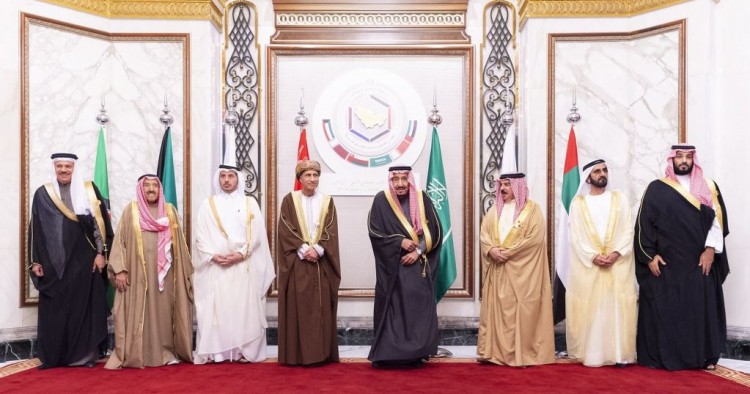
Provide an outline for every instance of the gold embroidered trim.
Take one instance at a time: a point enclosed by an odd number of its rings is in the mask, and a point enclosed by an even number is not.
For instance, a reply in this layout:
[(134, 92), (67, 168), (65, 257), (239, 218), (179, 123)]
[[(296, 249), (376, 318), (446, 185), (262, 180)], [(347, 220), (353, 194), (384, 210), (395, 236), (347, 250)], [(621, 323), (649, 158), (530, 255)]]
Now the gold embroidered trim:
[(48, 183), (44, 185), (44, 186), (49, 196), (60, 212), (69, 219), (78, 223), (78, 219), (76, 214), (68, 209), (57, 194), (54, 189), (52, 183)]
[(699, 200), (682, 187), (680, 183), (668, 178), (662, 178), (660, 180), (671, 187), (680, 194), (697, 209), (700, 210), (700, 204)]
[[(526, 221), (527, 218), (531, 211), (532, 204), (527, 202), (514, 223), (511, 229), (506, 237), (501, 243), (501, 247), (506, 249), (511, 247), (514, 243), (519, 234), (521, 229)], [(500, 217), (500, 213), (497, 213), (497, 220), (499, 221)], [(499, 240), (499, 231), (497, 240)]]
[(97, 197), (93, 185), (92, 181), (86, 181), (84, 185), (87, 192), (92, 210), (93, 217), (94, 217), (98, 227), (102, 240), (104, 248), (106, 249), (106, 242), (107, 234), (106, 229), (103, 218), (101, 214), (101, 201)]
[(213, 196), (211, 196), (208, 200), (209, 204), (212, 214), (222, 236), (226, 239), (228, 239), (228, 235), (225, 229), (217, 211), (214, 200)]

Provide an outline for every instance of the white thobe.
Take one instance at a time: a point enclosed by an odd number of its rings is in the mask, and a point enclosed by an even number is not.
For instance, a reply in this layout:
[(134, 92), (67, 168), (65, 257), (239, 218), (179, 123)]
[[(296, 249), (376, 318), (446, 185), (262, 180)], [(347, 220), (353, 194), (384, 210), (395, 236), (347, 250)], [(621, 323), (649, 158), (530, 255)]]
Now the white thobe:
[[(198, 327), (194, 358), (196, 365), (210, 361), (238, 360), (242, 358), (253, 362), (264, 361), (267, 356), (265, 330), (268, 326), (265, 315), (266, 293), (275, 275), (263, 218), (256, 201), (241, 194), (220, 193), (214, 196), (214, 204), (227, 237), (222, 233), (208, 200), (203, 203), (198, 214), (196, 233), (196, 251), (193, 255), (195, 304)], [(246, 256), (244, 260), (228, 266), (222, 266), (212, 260), (214, 255), (231, 253), (238, 252)], [(247, 235), (247, 211), (248, 203), (252, 216), (249, 241)]]

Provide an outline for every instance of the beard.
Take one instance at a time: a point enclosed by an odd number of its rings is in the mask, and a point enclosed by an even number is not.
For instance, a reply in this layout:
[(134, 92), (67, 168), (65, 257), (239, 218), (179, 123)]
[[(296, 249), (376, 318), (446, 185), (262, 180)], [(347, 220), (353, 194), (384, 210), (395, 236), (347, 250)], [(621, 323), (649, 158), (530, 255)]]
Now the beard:
[(691, 173), (693, 168), (694, 164), (690, 164), (687, 168), (686, 170), (682, 170), (679, 165), (675, 164), (673, 164), (674, 173), (677, 175), (687, 175)]
[(608, 184), (608, 180), (607, 178), (603, 176), (596, 180), (593, 180), (589, 175), (588, 182), (589, 184), (595, 187), (600, 188), (605, 188)]
[(591, 184), (599, 188), (605, 188), (608, 184), (608, 180), (606, 177), (602, 177), (595, 181), (593, 179)]

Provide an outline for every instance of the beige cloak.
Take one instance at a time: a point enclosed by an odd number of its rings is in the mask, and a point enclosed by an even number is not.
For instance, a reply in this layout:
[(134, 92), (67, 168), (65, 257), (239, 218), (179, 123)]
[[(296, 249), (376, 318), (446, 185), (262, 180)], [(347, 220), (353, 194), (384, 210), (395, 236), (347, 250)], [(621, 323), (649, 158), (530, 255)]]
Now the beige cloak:
[[(591, 366), (611, 365), (617, 363), (634, 363), (636, 354), (637, 294), (633, 249), (633, 224), (628, 202), (620, 192), (612, 191), (611, 201), (604, 240), (597, 230), (584, 195), (577, 195), (571, 203), (569, 220), (570, 230), (570, 256), (569, 281), (566, 293), (566, 330), (567, 350), (571, 358), (580, 358), (584, 365)], [(592, 263), (597, 254), (606, 255), (615, 251), (622, 256), (611, 266), (605, 269)]]
[[(480, 235), (483, 285), (477, 350), (480, 360), (510, 366), (522, 366), (555, 363), (551, 286), (546, 248), (544, 219), (538, 204), (528, 200), (508, 235), (501, 241), (498, 226), (498, 213), (494, 205), (487, 213), (482, 222)], [(508, 250), (509, 262), (497, 263), (490, 260), (489, 252), (494, 246)]]
[(115, 332), (115, 347), (104, 368), (111, 369), (126, 367), (141, 368), (145, 366), (161, 366), (178, 359), (184, 361), (192, 361), (192, 341), (193, 327), (192, 305), (193, 301), (191, 277), (193, 269), (188, 248), (174, 208), (171, 204), (165, 204), (172, 232), (172, 264), (164, 281), (164, 290), (160, 293), (157, 281), (157, 232), (141, 231), (137, 202), (133, 202), (124, 209), (115, 237), (109, 260), (108, 272), (110, 280), (114, 285), (114, 276), (123, 271), (128, 271), (130, 284), (125, 292), (116, 291), (113, 309)]

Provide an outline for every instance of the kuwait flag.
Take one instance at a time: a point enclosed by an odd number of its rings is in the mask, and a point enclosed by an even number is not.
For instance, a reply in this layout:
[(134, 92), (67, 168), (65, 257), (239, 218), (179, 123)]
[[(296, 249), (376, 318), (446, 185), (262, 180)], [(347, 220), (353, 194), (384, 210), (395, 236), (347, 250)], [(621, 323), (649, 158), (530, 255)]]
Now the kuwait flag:
[(167, 127), (165, 131), (161, 146), (158, 162), (157, 171), (157, 175), (161, 182), (166, 202), (172, 204), (177, 210), (177, 200), (175, 176), (171, 134), (171, 127)]
[(106, 146), (104, 132), (104, 126), (100, 126), (98, 137), (98, 143), (97, 150), (94, 173), (94, 182), (105, 201), (104, 201), (108, 211), (110, 207), (108, 185), (108, 173), (106, 151)]
[[(308, 147), (306, 139), (306, 129), (303, 129), (300, 134), (299, 143), (298, 141), (297, 160), (298, 163), (303, 160), (308, 160), (309, 158)], [(302, 189), (302, 185), (295, 175), (294, 190), (296, 191)]]
[(572, 124), (568, 139), (563, 171), (563, 177), (561, 195), (561, 208), (559, 218), (559, 224), (556, 241), (555, 254), (556, 279), (554, 286), (554, 319), (555, 323), (562, 321), (565, 317), (565, 288), (568, 282), (569, 258), (569, 237), (568, 233), (569, 209), (571, 203), (577, 192), (580, 182), (580, 174), (578, 160), (577, 145), (574, 127)]
[(426, 192), (434, 206), (439, 221), (442, 229), (442, 245), (440, 251), (437, 275), (435, 282), (435, 290), (436, 304), (445, 295), (457, 276), (455, 257), (450, 216), (450, 212), (443, 164), (440, 143), (437, 129), (434, 125), (432, 133), (432, 146), (430, 154), (428, 171)]
[[(110, 211), (110, 206), (108, 186), (108, 173), (106, 151), (106, 146), (104, 133), (105, 129), (104, 126), (100, 126), (98, 137), (98, 143), (97, 150), (94, 173), (94, 183), (100, 191), (107, 209), (108, 215)], [(107, 285), (106, 296), (109, 309), (111, 310), (113, 306), (115, 294), (115, 290), (111, 283), (107, 280)], [(105, 275), (106, 273), (106, 266), (105, 268)]]

